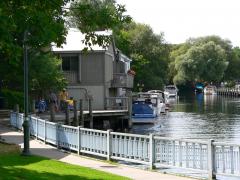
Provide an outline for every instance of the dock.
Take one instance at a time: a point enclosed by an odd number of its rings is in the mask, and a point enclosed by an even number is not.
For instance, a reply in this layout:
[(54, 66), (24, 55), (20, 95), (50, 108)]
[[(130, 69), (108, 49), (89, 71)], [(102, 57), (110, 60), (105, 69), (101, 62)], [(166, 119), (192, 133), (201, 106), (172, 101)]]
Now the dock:
[(239, 97), (240, 95), (240, 89), (236, 88), (217, 88), (217, 90), (216, 90), (218, 95), (226, 96)]
[[(93, 110), (92, 112), (87, 110), (83, 110), (83, 115), (81, 115), (81, 111), (77, 111), (77, 122), (73, 122), (75, 118), (74, 111), (69, 111), (69, 115), (66, 115), (66, 112), (56, 112), (54, 115), (54, 122), (61, 124), (72, 125), (78, 125), (84, 127), (93, 127), (101, 129), (106, 129), (117, 126), (118, 123), (122, 124), (123, 122), (121, 121), (125, 121), (124, 124), (128, 124), (129, 116), (129, 111), (127, 110)], [(51, 120), (51, 116), (49, 111), (45, 113), (38, 113), (34, 115), (38, 117), (42, 119)], [(120, 127), (123, 129), (126, 127)], [(67, 117), (68, 118), (70, 119), (68, 121)]]

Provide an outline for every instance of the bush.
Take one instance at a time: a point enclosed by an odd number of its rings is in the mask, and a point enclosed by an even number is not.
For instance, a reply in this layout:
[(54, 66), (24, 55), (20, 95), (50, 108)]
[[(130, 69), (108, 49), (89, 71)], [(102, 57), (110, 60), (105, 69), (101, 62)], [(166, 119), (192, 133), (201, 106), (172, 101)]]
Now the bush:
[(15, 104), (19, 104), (19, 107), (21, 111), (23, 110), (24, 106), (24, 96), (23, 92), (15, 91), (7, 89), (2, 89), (1, 93), (4, 98), (5, 106), (6, 108), (13, 109), (13, 108)]

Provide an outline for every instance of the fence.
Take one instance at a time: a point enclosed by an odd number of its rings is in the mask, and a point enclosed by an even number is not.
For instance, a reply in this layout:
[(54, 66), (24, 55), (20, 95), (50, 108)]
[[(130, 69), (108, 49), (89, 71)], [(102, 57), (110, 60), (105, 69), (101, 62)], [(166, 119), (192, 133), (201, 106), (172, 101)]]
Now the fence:
[[(58, 147), (64, 148), (81, 153), (90, 154), (107, 158), (108, 160), (113, 159), (149, 165), (152, 168), (160, 166), (167, 167), (177, 167), (201, 172), (209, 174), (209, 179), (213, 179), (215, 175), (228, 175), (240, 177), (240, 145), (215, 142), (213, 140), (207, 141), (202, 141), (175, 139), (171, 139), (166, 137), (154, 136), (153, 134), (147, 135), (141, 135), (115, 132), (90, 129), (85, 128), (62, 125), (44, 120), (32, 116), (29, 117), (30, 127), (30, 134), (35, 137)], [(11, 112), (10, 122), (12, 126), (21, 129), (24, 117), (22, 114)]]

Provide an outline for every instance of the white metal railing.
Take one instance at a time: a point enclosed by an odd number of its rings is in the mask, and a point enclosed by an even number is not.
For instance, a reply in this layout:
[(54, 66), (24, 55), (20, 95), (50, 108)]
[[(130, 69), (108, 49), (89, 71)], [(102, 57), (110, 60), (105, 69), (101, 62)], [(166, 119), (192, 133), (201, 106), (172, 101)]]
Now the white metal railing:
[[(106, 131), (62, 125), (44, 120), (32, 116), (29, 118), (30, 124), (30, 134), (43, 141), (59, 147), (75, 151), (79, 153), (85, 153), (108, 158), (108, 160), (113, 159), (149, 165), (151, 168), (160, 166), (169, 167), (176, 167), (208, 173), (210, 179), (215, 175), (227, 175), (240, 177), (240, 145), (234, 144), (215, 142), (212, 140), (206, 141), (188, 140), (178, 139), (156, 136), (152, 134), (148, 135), (142, 135), (125, 133), (111, 132), (110, 130)], [(12, 112), (10, 116), (10, 124), (18, 129), (22, 129), (23, 118), (24, 120), (23, 114)]]

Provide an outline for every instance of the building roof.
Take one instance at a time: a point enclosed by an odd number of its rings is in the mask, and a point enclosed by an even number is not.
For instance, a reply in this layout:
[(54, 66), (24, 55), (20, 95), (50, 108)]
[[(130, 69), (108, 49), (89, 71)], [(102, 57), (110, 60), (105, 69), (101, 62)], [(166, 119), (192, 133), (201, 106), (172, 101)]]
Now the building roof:
[[(84, 34), (79, 31), (78, 29), (74, 28), (70, 28), (66, 37), (66, 41), (61, 47), (57, 47), (57, 46), (53, 44), (51, 48), (53, 52), (70, 52), (77, 51), (77, 52), (81, 51), (85, 48), (91, 49), (83, 43), (84, 38), (85, 38)], [(98, 45), (91, 46), (91, 47), (93, 51), (106, 51), (109, 49), (106, 49)], [(127, 62), (131, 62), (132, 60), (125, 55), (121, 53), (120, 54), (120, 61)], [(109, 31), (100, 31), (102, 32), (97, 32), (97, 34), (107, 35), (111, 35), (111, 32)], [(111, 52), (111, 47), (110, 50)]]
[[(66, 43), (64, 44), (60, 47), (55, 47), (57, 46), (53, 44), (52, 47), (52, 51), (56, 52), (61, 51), (81, 51), (85, 48), (87, 48), (87, 47), (83, 42), (85, 36), (79, 30), (74, 28), (70, 28), (66, 37)], [(95, 51), (104, 51), (107, 50), (98, 45), (94, 45), (90, 48)], [(107, 32), (100, 32), (101, 34), (109, 35), (109, 33), (107, 34)]]

